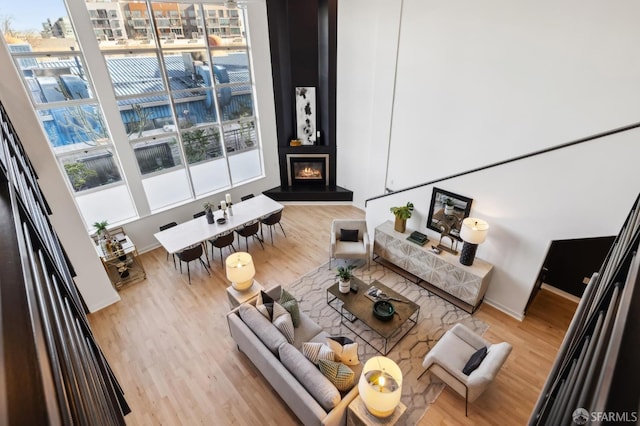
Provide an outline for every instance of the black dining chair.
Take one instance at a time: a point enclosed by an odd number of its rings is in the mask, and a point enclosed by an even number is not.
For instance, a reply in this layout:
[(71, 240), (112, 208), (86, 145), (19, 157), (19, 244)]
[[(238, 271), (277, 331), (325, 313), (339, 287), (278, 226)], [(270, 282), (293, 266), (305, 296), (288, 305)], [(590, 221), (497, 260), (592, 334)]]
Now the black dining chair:
[(235, 239), (235, 235), (233, 231), (224, 234), (217, 237), (218, 238), (208, 240), (211, 245), (211, 259), (213, 260), (215, 259), (214, 254), (214, 247), (219, 248), (221, 260), (221, 264), (224, 268), (224, 261), (223, 256), (222, 249), (226, 247), (229, 248), (229, 251), (233, 250), (234, 253), (236, 251), (235, 247), (233, 243)]
[[(273, 238), (272, 229), (276, 224), (279, 225), (286, 239), (286, 234), (282, 226), (281, 222), (282, 214), (283, 210), (282, 209), (262, 219), (261, 222), (264, 225), (268, 225), (271, 239), (272, 246), (273, 244)], [(264, 241), (264, 237), (262, 231), (262, 226), (261, 228), (261, 235)]]
[(182, 262), (187, 262), (187, 267), (189, 284), (191, 284), (190, 275), (190, 266), (189, 266), (192, 261), (199, 260), (202, 265), (210, 276), (208, 264), (204, 262), (202, 258), (203, 252), (203, 244), (198, 244), (191, 247), (185, 249), (181, 251), (176, 254), (180, 261), (180, 271), (182, 274)]
[(252, 237), (258, 240), (263, 250), (264, 248), (261, 238), (257, 235), (260, 230), (260, 221), (256, 221), (242, 227), (242, 228), (236, 230), (239, 236), (245, 237), (246, 249), (248, 253), (248, 237)]
[(205, 211), (201, 211), (199, 212), (198, 212), (194, 214), (193, 213), (193, 218), (195, 219), (203, 216), (207, 213)]
[[(169, 229), (178, 225), (177, 224), (176, 222), (170, 222), (170, 223), (163, 225), (159, 227), (160, 231), (165, 231), (163, 230)], [(174, 266), (176, 269), (175, 254), (172, 254)], [(168, 261), (169, 252), (167, 252), (166, 254), (166, 258)]]
[(241, 197), (241, 201), (245, 201), (249, 199), (254, 197), (254, 193), (253, 195), (252, 193)]

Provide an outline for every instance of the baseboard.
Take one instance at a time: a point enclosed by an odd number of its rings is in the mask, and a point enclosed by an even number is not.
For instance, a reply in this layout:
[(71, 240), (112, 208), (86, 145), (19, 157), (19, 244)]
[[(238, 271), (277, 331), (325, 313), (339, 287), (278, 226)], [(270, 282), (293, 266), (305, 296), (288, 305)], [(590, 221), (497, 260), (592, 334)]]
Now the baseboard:
[(580, 303), (580, 298), (574, 295), (557, 288), (547, 284), (543, 283), (542, 282), (541, 288), (572, 301), (576, 303)]
[(117, 293), (114, 298), (111, 298), (107, 300), (102, 301), (96, 304), (88, 305), (87, 306), (88, 309), (90, 313), (94, 313), (108, 306), (118, 302), (122, 299), (120, 297)]
[(486, 298), (485, 298), (483, 303), (485, 303), (491, 306), (512, 317), (519, 321), (523, 321), (525, 316), (524, 317), (524, 313), (520, 312), (520, 313), (516, 312), (505, 306), (499, 303)]

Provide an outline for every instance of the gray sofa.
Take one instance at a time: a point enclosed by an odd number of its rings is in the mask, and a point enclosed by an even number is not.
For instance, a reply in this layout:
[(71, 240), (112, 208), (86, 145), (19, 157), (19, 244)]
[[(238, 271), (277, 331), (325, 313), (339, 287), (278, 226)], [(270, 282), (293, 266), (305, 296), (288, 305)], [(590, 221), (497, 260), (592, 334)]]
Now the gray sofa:
[[(300, 313), (300, 324), (295, 330), (295, 341), (290, 345), (284, 336), (252, 305), (245, 304), (238, 307), (227, 314), (229, 330), (239, 350), (245, 354), (304, 425), (346, 425), (347, 406), (358, 396), (357, 384), (343, 396), (335, 387), (300, 351), (303, 342), (325, 342), (327, 334), (303, 312)], [(281, 289), (279, 285), (267, 292), (276, 300), (280, 297)], [(361, 371), (362, 362), (354, 375), (356, 384)]]

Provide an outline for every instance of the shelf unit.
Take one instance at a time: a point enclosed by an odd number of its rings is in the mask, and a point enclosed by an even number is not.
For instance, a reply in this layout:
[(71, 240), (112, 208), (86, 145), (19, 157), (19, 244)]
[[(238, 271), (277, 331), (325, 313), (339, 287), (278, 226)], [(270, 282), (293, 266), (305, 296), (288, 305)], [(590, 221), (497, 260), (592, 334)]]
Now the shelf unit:
[(122, 250), (114, 252), (105, 253), (102, 248), (98, 243), (96, 235), (92, 236), (96, 245), (96, 251), (102, 262), (112, 284), (117, 291), (128, 285), (144, 280), (146, 277), (146, 273), (135, 246), (131, 240), (124, 232), (123, 228), (116, 228), (108, 231), (110, 235), (115, 236), (121, 240)]

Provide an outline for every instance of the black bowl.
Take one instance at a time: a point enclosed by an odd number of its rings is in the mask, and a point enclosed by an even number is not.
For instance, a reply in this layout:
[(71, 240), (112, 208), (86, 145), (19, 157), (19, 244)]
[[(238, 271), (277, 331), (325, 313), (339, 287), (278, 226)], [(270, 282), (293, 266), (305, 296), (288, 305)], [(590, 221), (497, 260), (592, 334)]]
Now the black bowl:
[(393, 305), (388, 301), (380, 300), (373, 303), (373, 316), (382, 321), (388, 321), (392, 319), (395, 313), (395, 309)]
[(226, 219), (224, 218), (219, 218), (215, 221), (219, 224), (224, 224), (226, 221)]

